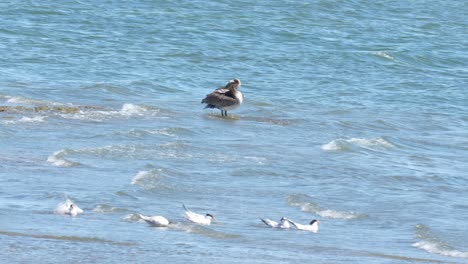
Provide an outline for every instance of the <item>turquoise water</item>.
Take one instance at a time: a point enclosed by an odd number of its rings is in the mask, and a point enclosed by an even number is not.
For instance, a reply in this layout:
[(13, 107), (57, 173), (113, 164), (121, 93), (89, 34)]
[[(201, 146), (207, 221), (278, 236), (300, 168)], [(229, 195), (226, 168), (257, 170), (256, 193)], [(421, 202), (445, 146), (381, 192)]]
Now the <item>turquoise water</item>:
[[(393, 1), (281, 1), (178, 1), (15, 1), (0, 4), (0, 177), (0, 258), (11, 263), (59, 263), (68, 262), (93, 263), (192, 262), (247, 263), (462, 263), (468, 262), (468, 177), (468, 93), (468, 4), (463, 1)], [(204, 109), (200, 102), (204, 96), (233, 78), (240, 78), (245, 99), (242, 106), (223, 119), (218, 110)], [(285, 216), (303, 224), (319, 218), (320, 228), (318, 234), (266, 228), (259, 217), (277, 220)], [(219, 221), (207, 227), (193, 225), (183, 218), (182, 202), (195, 211), (213, 213)], [(68, 197), (85, 211), (75, 218), (54, 214), (54, 209)], [(138, 221), (137, 214), (165, 216), (176, 224), (167, 228), (154, 228)]]

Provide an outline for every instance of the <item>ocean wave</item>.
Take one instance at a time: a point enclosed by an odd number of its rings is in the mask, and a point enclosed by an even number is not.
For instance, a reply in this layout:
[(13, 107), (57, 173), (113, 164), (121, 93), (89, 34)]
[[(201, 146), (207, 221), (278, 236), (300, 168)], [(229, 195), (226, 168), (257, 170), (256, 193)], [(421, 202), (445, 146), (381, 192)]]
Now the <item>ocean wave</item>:
[(288, 196), (287, 201), (290, 206), (299, 207), (302, 211), (318, 215), (323, 218), (348, 220), (365, 218), (368, 216), (365, 214), (359, 213), (351, 211), (339, 211), (328, 209), (324, 209), (317, 204), (310, 201), (314, 198), (307, 195), (301, 194), (293, 194)]
[(72, 151), (70, 150), (64, 149), (55, 152), (47, 158), (47, 162), (48, 162), (58, 167), (68, 167), (79, 166), (80, 164), (81, 163), (70, 161), (64, 158), (67, 155)]
[(205, 226), (196, 225), (192, 224), (187, 225), (181, 224), (176, 224), (178, 225), (174, 225), (175, 229), (189, 233), (197, 234), (216, 239), (234, 239), (239, 238), (242, 236), (240, 235), (234, 234), (217, 231)]
[(416, 238), (420, 240), (420, 241), (413, 243), (412, 246), (419, 248), (433, 254), (435, 254), (452, 257), (461, 258), (468, 258), (468, 252), (456, 250), (455, 248), (443, 241), (439, 238), (433, 234), (428, 226), (421, 224), (415, 226), (416, 232)]
[(93, 210), (94, 212), (99, 213), (107, 213), (122, 212), (129, 211), (126, 209), (114, 207), (110, 205), (104, 204), (98, 204)]
[(153, 171), (140, 171), (132, 178), (131, 183), (133, 185), (141, 185), (149, 181), (159, 181), (160, 177), (155, 170), (151, 170)]
[(339, 139), (333, 140), (326, 144), (322, 145), (322, 150), (329, 151), (344, 151), (351, 150), (355, 147), (367, 148), (374, 149), (386, 149), (394, 147), (394, 145), (388, 141), (380, 137), (368, 139), (361, 138)]
[(173, 127), (171, 128), (151, 129), (133, 129), (129, 131), (125, 132), (116, 132), (120, 135), (136, 137), (140, 137), (148, 135), (161, 135), (169, 137), (175, 137), (180, 134), (187, 133), (191, 132), (191, 130), (185, 128)]
[(5, 124), (16, 124), (33, 123), (41, 123), (45, 122), (45, 116), (40, 116), (28, 117), (24, 116), (19, 119), (15, 120), (12, 120), (4, 121)]
[(94, 148), (72, 149), (69, 148), (58, 150), (48, 157), (47, 162), (59, 167), (70, 167), (82, 165), (82, 164), (78, 162), (74, 162), (64, 158), (69, 155), (73, 155), (90, 156), (102, 158), (119, 158), (123, 159), (139, 157), (145, 157), (145, 145), (110, 145), (108, 146), (98, 147)]
[(394, 60), (394, 58), (389, 52), (383, 51), (376, 51), (378, 52), (373, 52), (372, 54), (378, 57), (390, 60)]
[(135, 213), (131, 213), (126, 215), (122, 218), (123, 221), (128, 222), (142, 222), (142, 223), (144, 222), (139, 215), (140, 214)]
[(59, 113), (58, 115), (63, 118), (66, 119), (82, 120), (87, 121), (100, 122), (105, 121), (110, 119), (121, 118), (139, 117), (146, 116), (157, 116), (160, 112), (161, 109), (147, 106), (143, 106), (129, 103), (125, 103), (119, 110), (106, 109), (102, 109), (84, 108), (77, 112), (73, 113)]
[(59, 103), (41, 100), (32, 99), (19, 96), (1, 96), (1, 98), (5, 99), (7, 103), (13, 104), (32, 105), (60, 105)]
[(105, 121), (110, 119), (151, 116), (156, 116), (160, 114), (160, 109), (155, 107), (128, 103), (123, 104), (120, 109), (115, 109), (97, 106), (85, 106), (38, 100), (15, 96), (0, 96), (0, 100), (2, 97), (8, 105), (0, 106), (0, 112), (13, 113), (13, 114), (24, 113), (45, 113), (51, 117), (58, 117), (66, 119), (99, 122)]
[(134, 246), (136, 243), (128, 242), (121, 242), (105, 239), (94, 237), (71, 236), (53, 235), (39, 234), (21, 233), (17, 232), (5, 231), (0, 230), (0, 235), (3, 235), (13, 237), (27, 237), (39, 239), (51, 240), (56, 240), (76, 242), (91, 243), (100, 243), (116, 245), (123, 246)]
[(140, 171), (132, 178), (131, 183), (133, 185), (137, 185), (142, 187), (145, 189), (172, 189), (176, 188), (172, 185), (164, 182), (166, 179), (168, 177), (163, 175), (164, 173), (162, 169), (152, 169), (154, 170), (144, 171)]

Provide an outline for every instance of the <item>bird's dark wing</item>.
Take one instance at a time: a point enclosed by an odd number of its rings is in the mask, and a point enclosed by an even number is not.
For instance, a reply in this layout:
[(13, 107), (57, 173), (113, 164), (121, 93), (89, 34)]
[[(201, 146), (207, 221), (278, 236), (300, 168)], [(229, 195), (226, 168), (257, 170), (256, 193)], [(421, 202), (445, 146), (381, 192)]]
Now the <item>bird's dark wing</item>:
[(238, 100), (233, 96), (232, 92), (227, 89), (218, 89), (211, 93), (206, 96), (202, 101), (202, 103), (205, 103), (209, 105), (212, 105), (218, 108), (226, 107), (234, 105), (238, 103)]

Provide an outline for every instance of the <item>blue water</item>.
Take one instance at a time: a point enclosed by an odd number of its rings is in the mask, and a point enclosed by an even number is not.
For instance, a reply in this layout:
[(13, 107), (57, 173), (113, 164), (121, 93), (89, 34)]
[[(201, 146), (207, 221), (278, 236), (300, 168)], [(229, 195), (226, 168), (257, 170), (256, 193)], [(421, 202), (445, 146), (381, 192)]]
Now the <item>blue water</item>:
[[(146, 262), (177, 263), (273, 263), (468, 263), (468, 94), (468, 4), (464, 1), (256, 1), (82, 1), (13, 1), (0, 3), (0, 224), (0, 259), (9, 263), (141, 263)], [(218, 110), (202, 109), (201, 98), (234, 78), (240, 78), (245, 102), (224, 119)], [(319, 218), (320, 230), (316, 234), (295, 230), (275, 230), (264, 226), (259, 217), (277, 220), (284, 216), (303, 224)], [(214, 214), (219, 221), (207, 227), (190, 224), (183, 216), (183, 203), (195, 211)], [(153, 228), (138, 220), (137, 214), (162, 215), (176, 223), (168, 228)], [(53, 210), (68, 197), (85, 211), (77, 217), (58, 215)]]

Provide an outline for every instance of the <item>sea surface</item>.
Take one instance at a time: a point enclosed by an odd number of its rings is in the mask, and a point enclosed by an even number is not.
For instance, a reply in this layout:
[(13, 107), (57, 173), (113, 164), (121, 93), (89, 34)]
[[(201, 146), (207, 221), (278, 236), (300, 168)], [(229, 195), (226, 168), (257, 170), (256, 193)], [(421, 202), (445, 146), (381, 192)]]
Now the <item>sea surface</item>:
[[(209, 1), (148, 1), (35, 0), (31, 1), (0, 1), (0, 263), (468, 263), (468, 1), (372, 1), (368, 0), (266, 1), (219, 0)], [(225, 118), (218, 109), (204, 109), (200, 101), (207, 94), (235, 78), (241, 79), (244, 103)], [(320, 219), (319, 233), (268, 228), (259, 218), (278, 220), (284, 216), (303, 224)], [(193, 224), (184, 219), (182, 204), (196, 212), (214, 214), (217, 220), (207, 227)], [(174, 223), (166, 228), (154, 228), (139, 220), (138, 214), (165, 216)], [(85, 212), (75, 217), (57, 214), (56, 207), (69, 198)]]

